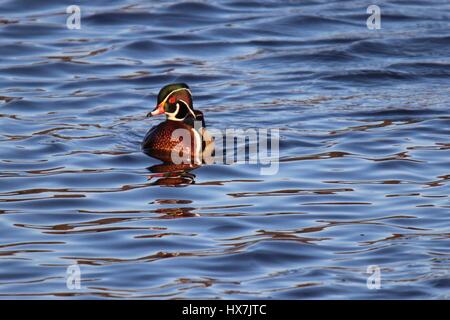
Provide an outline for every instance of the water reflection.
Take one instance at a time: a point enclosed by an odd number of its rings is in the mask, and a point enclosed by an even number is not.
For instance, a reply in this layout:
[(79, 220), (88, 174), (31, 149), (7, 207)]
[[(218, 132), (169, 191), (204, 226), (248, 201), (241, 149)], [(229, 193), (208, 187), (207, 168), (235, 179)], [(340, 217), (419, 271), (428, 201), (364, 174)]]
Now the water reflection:
[[(366, 30), (364, 8), (327, 1), (242, 2), (238, 1), (178, 2), (111, 1), (82, 2), (82, 30), (65, 30), (64, 3), (3, 0), (0, 25), (0, 297), (169, 298), (290, 299), (311, 298), (397, 299), (448, 298), (450, 262), (449, 207), (450, 118), (448, 1), (433, 1), (423, 10), (405, 1), (390, 2), (391, 12), (378, 33)], [(186, 81), (194, 93), (194, 105), (204, 112), (209, 128), (225, 129), (280, 128), (280, 165), (276, 175), (262, 176), (258, 166), (242, 164), (182, 165), (160, 162), (141, 152), (140, 144), (149, 128), (164, 119), (144, 119), (144, 114), (151, 110), (163, 84)], [(66, 268), (76, 263), (81, 265), (83, 290), (75, 292), (66, 289)], [(366, 290), (367, 266), (376, 264), (382, 268), (383, 290)]]
[(184, 186), (195, 183), (195, 174), (190, 172), (200, 167), (200, 165), (192, 164), (184, 164), (164, 163), (160, 163), (147, 168), (152, 174), (147, 176), (148, 180), (152, 182), (153, 185), (168, 186)]

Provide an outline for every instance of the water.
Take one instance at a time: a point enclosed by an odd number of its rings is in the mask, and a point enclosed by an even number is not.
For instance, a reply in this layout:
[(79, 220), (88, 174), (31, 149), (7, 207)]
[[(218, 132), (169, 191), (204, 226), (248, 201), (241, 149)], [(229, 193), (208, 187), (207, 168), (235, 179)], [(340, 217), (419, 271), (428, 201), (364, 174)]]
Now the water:
[[(56, 1), (1, 0), (0, 38), (0, 298), (142, 298), (381, 299), (450, 298), (450, 239), (450, 160), (450, 6), (448, 1), (375, 1), (381, 7), (381, 30), (368, 30), (366, 4), (359, 1), (245, 1), (187, 2), (118, 0), (114, 1), (73, 1), (81, 7), (81, 30), (66, 29), (66, 5)], [(163, 119), (146, 119), (144, 115), (154, 107), (158, 90), (167, 83), (186, 81), (193, 91), (195, 107), (203, 111), (210, 128), (280, 128), (280, 169), (276, 175), (262, 176), (258, 165), (246, 164), (203, 166), (181, 177), (151, 178), (149, 168), (159, 163), (140, 151), (140, 142), (148, 129)], [(81, 289), (72, 290), (66, 286), (67, 268), (76, 263), (81, 269)], [(369, 290), (366, 285), (370, 264), (381, 268), (381, 290)]]

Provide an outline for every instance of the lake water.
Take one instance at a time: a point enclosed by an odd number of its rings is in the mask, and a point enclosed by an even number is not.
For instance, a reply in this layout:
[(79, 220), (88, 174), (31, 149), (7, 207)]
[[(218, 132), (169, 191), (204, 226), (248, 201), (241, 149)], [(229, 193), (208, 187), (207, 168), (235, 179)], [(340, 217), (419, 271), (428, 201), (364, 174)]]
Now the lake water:
[[(116, 0), (74, 1), (81, 9), (81, 29), (67, 29), (66, 2), (11, 0), (0, 3), (0, 298), (102, 298), (337, 299), (427, 299), (450, 298), (450, 5), (448, 1), (373, 1), (381, 8), (381, 30), (371, 30), (366, 27), (368, 1), (202, 1), (192, 2)], [(260, 164), (212, 164), (179, 175), (154, 176), (151, 167), (160, 163), (142, 153), (139, 146), (147, 130), (164, 119), (144, 117), (154, 108), (159, 88), (171, 82), (187, 82), (193, 91), (195, 107), (203, 111), (209, 128), (280, 129), (280, 165), (276, 175), (260, 175)], [(380, 267), (381, 289), (368, 289), (368, 266)], [(67, 286), (67, 270), (74, 266), (81, 270), (81, 288)]]

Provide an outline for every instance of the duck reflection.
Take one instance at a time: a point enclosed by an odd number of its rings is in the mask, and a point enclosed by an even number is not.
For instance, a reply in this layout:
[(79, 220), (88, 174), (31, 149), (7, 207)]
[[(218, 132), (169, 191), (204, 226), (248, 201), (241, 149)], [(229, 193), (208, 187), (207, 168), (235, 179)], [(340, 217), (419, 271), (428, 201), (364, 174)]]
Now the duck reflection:
[(173, 186), (184, 186), (195, 183), (195, 174), (190, 172), (196, 169), (201, 166), (197, 164), (178, 164), (170, 163), (166, 162), (166, 163), (157, 164), (147, 168), (151, 173), (148, 177), (147, 175), (148, 180), (155, 180), (152, 185)]
[(158, 218), (160, 219), (168, 219), (185, 218), (196, 217), (201, 216), (197, 213), (191, 211), (197, 210), (195, 209), (197, 208), (189, 207), (181, 207), (177, 208), (161, 208), (154, 211), (162, 216)]

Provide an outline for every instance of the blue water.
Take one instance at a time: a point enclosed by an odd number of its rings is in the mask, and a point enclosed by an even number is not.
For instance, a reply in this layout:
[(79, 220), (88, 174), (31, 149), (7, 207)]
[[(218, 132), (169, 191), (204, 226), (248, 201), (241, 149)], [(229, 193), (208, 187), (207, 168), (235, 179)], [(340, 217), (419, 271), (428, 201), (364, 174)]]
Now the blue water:
[[(247, 1), (78, 1), (68, 2), (11, 0), (0, 2), (0, 298), (72, 298), (345, 299), (448, 299), (450, 292), (450, 5), (448, 1)], [(159, 89), (170, 82), (187, 82), (193, 91), (195, 107), (203, 111), (209, 128), (263, 128), (280, 130), (280, 164), (278, 174), (264, 176), (256, 164), (208, 164), (177, 178), (154, 178), (150, 168), (160, 162), (142, 153), (139, 146), (147, 130), (163, 119), (144, 117), (154, 107)], [(81, 30), (66, 28), (66, 5), (81, 6)], [(366, 25), (368, 4), (377, 4), (381, 10), (381, 30), (369, 30)], [(367, 288), (367, 267), (376, 264), (381, 270), (381, 289)], [(81, 272), (81, 289), (67, 287), (67, 267), (78, 264)]]

